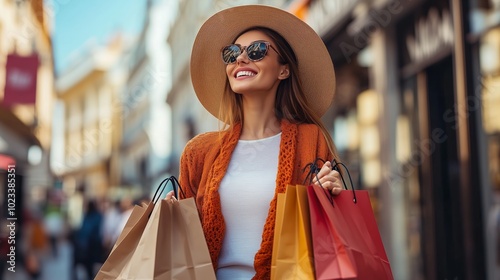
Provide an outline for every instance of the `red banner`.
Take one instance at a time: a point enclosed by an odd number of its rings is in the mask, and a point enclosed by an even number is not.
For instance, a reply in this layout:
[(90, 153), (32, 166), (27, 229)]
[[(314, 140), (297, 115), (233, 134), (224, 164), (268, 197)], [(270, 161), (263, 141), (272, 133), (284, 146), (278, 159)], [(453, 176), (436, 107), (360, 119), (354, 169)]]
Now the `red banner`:
[(4, 98), (2, 103), (7, 106), (14, 104), (34, 104), (36, 101), (37, 73), (39, 62), (38, 56), (34, 55), (25, 57), (12, 54), (7, 56)]

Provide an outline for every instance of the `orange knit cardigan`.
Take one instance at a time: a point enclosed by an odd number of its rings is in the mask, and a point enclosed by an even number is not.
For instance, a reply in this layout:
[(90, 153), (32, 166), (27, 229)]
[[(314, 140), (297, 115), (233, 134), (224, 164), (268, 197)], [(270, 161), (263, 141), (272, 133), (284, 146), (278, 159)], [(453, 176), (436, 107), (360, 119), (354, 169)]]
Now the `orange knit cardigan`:
[[(239, 139), (241, 132), (241, 125), (237, 124), (231, 129), (221, 132), (211, 132), (198, 135), (188, 142), (181, 156), (180, 163), (180, 174), (179, 178), (180, 184), (185, 193), (185, 197), (194, 197), (199, 211), (201, 223), (215, 270), (218, 265), (218, 259), (225, 232), (225, 224), (221, 209), (220, 197), (218, 191), (220, 183), (223, 178), (230, 161), (231, 155)], [(275, 196), (271, 202), (262, 237), (261, 247), (255, 256), (254, 263), (256, 274), (252, 279), (270, 279), (273, 236), (274, 232), (276, 201), (277, 193), (283, 193), (288, 184), (302, 184), (307, 172), (302, 172), (305, 166), (319, 157), (326, 160), (330, 160), (332, 155), (329, 151), (327, 143), (319, 127), (313, 124), (293, 124), (283, 119), (281, 123), (282, 131), (279, 156), (279, 163), (276, 181)]]

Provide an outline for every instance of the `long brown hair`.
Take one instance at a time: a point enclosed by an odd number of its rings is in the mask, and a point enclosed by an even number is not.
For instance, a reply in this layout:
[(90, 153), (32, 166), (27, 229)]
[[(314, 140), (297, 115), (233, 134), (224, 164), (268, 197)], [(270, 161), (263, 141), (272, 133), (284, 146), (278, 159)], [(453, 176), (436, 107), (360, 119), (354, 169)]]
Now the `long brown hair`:
[[(245, 30), (236, 36), (233, 42), (244, 33), (255, 30), (262, 32), (271, 38), (274, 42), (279, 54), (279, 62), (283, 65), (288, 64), (290, 73), (289, 77), (281, 81), (278, 85), (274, 108), (276, 116), (279, 120), (285, 119), (292, 123), (301, 124), (301, 123), (316, 124), (321, 130), (327, 142), (330, 151), (335, 159), (338, 157), (332, 138), (318, 115), (314, 113), (309, 104), (304, 92), (300, 77), (299, 78), (298, 62), (293, 50), (286, 40), (280, 34), (269, 28), (256, 26)], [(235, 124), (243, 121), (242, 97), (234, 92), (231, 88), (228, 80), (226, 79), (225, 89), (219, 111), (219, 119), (227, 126), (231, 127)]]

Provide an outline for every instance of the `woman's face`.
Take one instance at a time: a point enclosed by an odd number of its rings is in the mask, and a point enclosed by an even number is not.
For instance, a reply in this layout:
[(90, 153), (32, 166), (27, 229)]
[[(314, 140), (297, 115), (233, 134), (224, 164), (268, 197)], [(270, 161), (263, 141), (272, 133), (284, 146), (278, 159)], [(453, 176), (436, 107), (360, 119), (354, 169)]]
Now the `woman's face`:
[(283, 65), (279, 63), (279, 54), (273, 49), (277, 49), (276, 45), (269, 36), (262, 32), (257, 30), (251, 30), (238, 37), (235, 43), (245, 47), (253, 42), (261, 40), (269, 42), (274, 48), (269, 47), (266, 55), (262, 60), (256, 61), (252, 61), (248, 58), (246, 50), (237, 57), (236, 63), (226, 65), (226, 73), (231, 87), (234, 92), (242, 94), (250, 93), (255, 94), (275, 93), (279, 84), (280, 80), (287, 78), (289, 74), (288, 65)]

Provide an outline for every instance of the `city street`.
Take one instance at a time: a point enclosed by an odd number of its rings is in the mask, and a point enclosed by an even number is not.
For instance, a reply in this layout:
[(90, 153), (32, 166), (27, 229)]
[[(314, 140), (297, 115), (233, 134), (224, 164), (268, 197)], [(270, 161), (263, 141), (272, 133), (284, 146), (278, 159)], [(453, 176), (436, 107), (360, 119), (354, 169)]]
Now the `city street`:
[[(356, 226), (350, 231), (351, 211), (334, 207), (345, 216), (320, 222), (314, 217), (300, 228), (311, 229), (308, 242), (314, 246), (312, 225), (355, 237), (354, 230), (368, 235), (349, 241), (339, 237), (324, 241), (333, 248), (346, 245), (360, 251), (349, 255), (354, 278), (382, 279), (356, 263), (371, 263), (355, 257), (381, 251), (394, 279), (417, 280), (427, 279), (500, 280), (500, 0), (419, 1), (405, 0), (238, 0), (170, 0), (0, 1), (0, 257), (0, 280), (88, 280), (118, 239), (136, 205), (151, 201), (157, 188), (173, 175), (182, 183), (180, 199), (193, 196), (214, 267), (220, 279), (270, 278), (272, 251), (275, 240), (282, 240), (276, 227), (277, 197), (290, 186), (307, 183), (307, 169), (320, 170), (316, 179), (335, 196), (327, 196), (332, 203), (342, 188), (367, 194), (367, 208), (353, 204), (369, 214), (375, 240), (384, 250), (358, 249), (370, 235)], [(329, 250), (308, 253), (312, 260), (339, 255)], [(315, 268), (316, 279), (323, 273)]]

